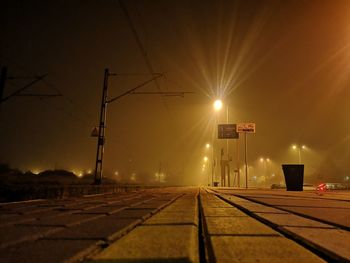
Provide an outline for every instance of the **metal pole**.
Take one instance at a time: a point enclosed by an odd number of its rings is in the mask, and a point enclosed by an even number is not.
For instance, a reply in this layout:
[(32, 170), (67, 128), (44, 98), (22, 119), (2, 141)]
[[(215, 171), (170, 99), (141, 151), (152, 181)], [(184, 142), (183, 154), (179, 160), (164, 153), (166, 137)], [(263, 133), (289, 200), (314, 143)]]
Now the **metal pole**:
[(104, 80), (102, 94), (101, 109), (100, 114), (99, 133), (97, 143), (97, 151), (96, 155), (95, 172), (94, 184), (101, 184), (102, 180), (103, 166), (103, 158), (104, 150), (105, 136), (106, 120), (107, 102), (108, 84), (109, 70), (105, 68), (104, 75)]
[[(227, 174), (228, 181), (227, 184), (228, 182), (228, 187), (230, 187), (230, 172), (229, 165), (230, 167), (229, 156), (229, 141), (230, 140), (226, 139), (226, 144), (227, 160), (227, 167), (228, 165)], [(229, 124), (229, 107), (227, 104), (226, 109), (226, 124)], [(225, 187), (226, 185), (226, 180), (225, 181)], [(226, 175), (225, 178), (226, 179)]]
[(237, 180), (238, 188), (240, 188), (240, 174), (239, 159), (239, 141), (240, 140), (236, 139), (236, 158), (237, 176), (238, 176)]
[(248, 133), (244, 132), (245, 138), (245, 168), (246, 184), (246, 189), (248, 189), (248, 170), (247, 155), (247, 134)]
[[(226, 124), (229, 124), (229, 109), (227, 105), (226, 110)], [(230, 140), (226, 139), (226, 145), (227, 159), (229, 159), (229, 146), (228, 148), (229, 141)]]
[(212, 182), (211, 186), (214, 186), (215, 176), (216, 162), (217, 164), (216, 159), (213, 154), (213, 157), (212, 162), (213, 160), (212, 169), (212, 180), (211, 184)]
[(218, 120), (218, 116), (219, 115), (215, 114), (214, 128), (213, 135), (213, 140), (212, 157), (213, 163), (212, 168), (213, 166), (212, 177), (212, 186), (214, 186), (214, 183), (216, 179), (216, 167), (218, 163), (217, 156), (217, 155), (214, 150), (217, 134)]

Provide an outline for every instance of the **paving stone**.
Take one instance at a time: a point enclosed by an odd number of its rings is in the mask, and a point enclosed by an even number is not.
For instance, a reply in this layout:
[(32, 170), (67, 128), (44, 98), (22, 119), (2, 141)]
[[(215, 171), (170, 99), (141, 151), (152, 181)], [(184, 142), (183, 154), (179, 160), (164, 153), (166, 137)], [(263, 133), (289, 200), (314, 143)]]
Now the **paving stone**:
[(125, 206), (124, 202), (123, 202), (119, 200), (108, 200), (104, 206)]
[(129, 200), (127, 201), (126, 201), (128, 206), (132, 207), (137, 206), (144, 204), (144, 200)]
[(119, 234), (127, 229), (131, 229), (135, 227), (135, 225), (141, 223), (141, 219), (125, 218), (119, 218), (112, 215), (110, 216), (100, 217), (100, 218), (72, 227), (67, 228), (46, 237), (43, 239), (85, 239), (104, 240), (111, 239), (115, 238)]
[(348, 202), (343, 201), (327, 200), (323, 200), (320, 203), (320, 199), (302, 198), (300, 198), (274, 197), (273, 198), (261, 196), (251, 196), (250, 199), (255, 200), (266, 203), (270, 205), (277, 206), (289, 205), (294, 206), (312, 207), (329, 208), (339, 208), (350, 209), (350, 203)]
[(225, 197), (223, 198), (227, 199), (237, 202), (245, 202), (250, 203), (252, 202), (245, 199), (232, 195), (224, 194), (220, 194), (220, 196)]
[(156, 198), (158, 202), (159, 201), (164, 201), (169, 202), (173, 200), (178, 197), (180, 196), (178, 195), (173, 195), (171, 196), (160, 196)]
[(77, 205), (83, 205), (87, 206), (94, 207), (106, 204), (107, 202), (103, 200), (93, 200), (89, 201), (86, 201), (79, 204)]
[(94, 258), (97, 262), (102, 260), (109, 261), (113, 261), (140, 262), (144, 261), (151, 262), (165, 262), (169, 261), (174, 262), (198, 262), (198, 238), (197, 227), (191, 226), (175, 225), (177, 226), (139, 226), (128, 234), (109, 246)]
[(38, 205), (37, 207), (47, 208), (51, 208), (64, 207), (64, 203), (58, 204), (49, 204), (45, 203), (45, 204)]
[(297, 227), (282, 227), (291, 233), (292, 233), (330, 252), (339, 255), (350, 262), (350, 251), (349, 247), (350, 241), (350, 232), (348, 231), (337, 229), (320, 229)]
[(87, 210), (96, 208), (101, 206), (105, 203), (101, 204), (97, 204), (83, 203), (84, 204), (79, 204), (68, 206), (63, 207), (70, 210)]
[(201, 209), (203, 209), (203, 211), (204, 216), (242, 216), (247, 216), (246, 214), (236, 208), (232, 207), (209, 207), (205, 206)]
[(101, 207), (97, 207), (86, 210), (77, 213), (82, 214), (112, 214), (117, 212), (124, 208), (123, 207), (117, 206), (99, 206)]
[(334, 226), (318, 222), (318, 221), (313, 220), (292, 214), (275, 214), (257, 213), (258, 216), (267, 220), (277, 225), (282, 226), (296, 226), (307, 227), (326, 228), (334, 228)]
[(271, 207), (266, 206), (254, 203), (241, 203), (240, 206), (250, 211), (250, 212), (257, 213), (265, 213), (282, 214), (288, 214), (288, 212)]
[(22, 245), (19, 245), (0, 250), (0, 254), (1, 262), (18, 262), (29, 263), (34, 262), (41, 263), (41, 262), (45, 263), (49, 262), (52, 263), (59, 262), (63, 262), (78, 254), (83, 252), (84, 250), (87, 252), (97, 247), (95, 240), (39, 240), (34, 242), (28, 242)]
[(137, 209), (127, 208), (114, 214), (114, 216), (121, 218), (131, 218), (142, 219), (151, 215), (155, 210), (153, 209)]
[(9, 214), (13, 213), (17, 214), (19, 212), (9, 209), (0, 208), (0, 214), (1, 212), (0, 216), (1, 218), (1, 215), (6, 213)]
[(14, 215), (7, 218), (5, 216), (4, 218), (0, 218), (0, 227), (5, 227), (7, 226), (16, 224), (26, 222), (33, 221), (37, 219), (31, 215)]
[(175, 202), (168, 206), (163, 209), (162, 211), (171, 211), (169, 212), (176, 211), (193, 211), (197, 209), (197, 201), (195, 197), (191, 197), (193, 198), (180, 199), (175, 201)]
[(106, 215), (90, 214), (67, 214), (61, 216), (45, 218), (38, 220), (22, 223), (19, 225), (24, 226), (62, 226), (62, 227), (75, 225), (81, 223)]
[(328, 208), (311, 207), (307, 207), (279, 206), (289, 211), (295, 212), (303, 214), (324, 220), (328, 222), (333, 223), (340, 225), (347, 226), (345, 227), (350, 227), (350, 209)]
[(235, 197), (225, 195), (223, 198), (236, 204), (254, 213), (270, 213), (287, 214), (288, 212), (278, 209), (264, 205), (250, 201)]
[(118, 202), (114, 203), (108, 203), (102, 206), (106, 207), (110, 207), (123, 208), (128, 206), (128, 204), (121, 202)]
[(149, 219), (144, 222), (144, 225), (164, 225), (169, 224), (167, 225), (178, 224), (189, 224), (198, 225), (197, 213), (199, 212), (195, 211), (172, 211), (174, 212), (168, 211), (162, 211), (153, 216)]
[(205, 220), (207, 228), (207, 233), (210, 235), (279, 235), (277, 232), (256, 220), (252, 218), (248, 217), (206, 217)]
[(78, 209), (72, 208), (64, 207), (62, 208), (55, 208), (54, 211), (64, 212), (68, 212), (72, 213), (80, 211), (82, 211), (82, 209)]
[(15, 211), (21, 214), (32, 214), (36, 213), (50, 210), (50, 208), (44, 207), (32, 207), (28, 206), (30, 207), (22, 207), (18, 209), (12, 210)]
[(9, 227), (4, 227), (0, 228), (0, 235), (1, 239), (0, 248), (3, 248), (13, 244), (22, 242), (28, 240), (33, 240), (55, 232), (56, 231), (58, 231), (63, 228), (56, 227), (38, 226), (7, 226)]
[(152, 209), (156, 209), (160, 208), (168, 203), (169, 202), (163, 201), (161, 202), (149, 202), (137, 205), (137, 206), (134, 207), (138, 208)]
[(324, 261), (312, 253), (292, 241), (282, 237), (270, 237), (262, 236), (258, 237), (254, 236), (249, 237), (243, 236), (212, 236), (210, 239), (212, 245), (214, 256), (216, 262), (228, 262), (232, 263), (237, 262), (243, 263), (246, 262), (264, 262), (268, 263), (281, 262), (289, 262), (293, 263), (298, 262), (305, 262), (309, 263), (318, 262), (324, 262)]
[(220, 200), (218, 201), (202, 202), (202, 206), (204, 207), (208, 207), (225, 208), (229, 208), (233, 206), (229, 204)]
[(45, 203), (47, 203), (47, 200), (37, 199), (39, 200), (35, 200), (23, 201), (17, 202), (1, 203), (1, 208), (8, 209), (14, 209), (22, 207), (35, 206)]
[(40, 212), (31, 214), (29, 215), (37, 219), (53, 217), (63, 216), (64, 215), (69, 214), (73, 211), (67, 210), (62, 211), (54, 210), (48, 210)]

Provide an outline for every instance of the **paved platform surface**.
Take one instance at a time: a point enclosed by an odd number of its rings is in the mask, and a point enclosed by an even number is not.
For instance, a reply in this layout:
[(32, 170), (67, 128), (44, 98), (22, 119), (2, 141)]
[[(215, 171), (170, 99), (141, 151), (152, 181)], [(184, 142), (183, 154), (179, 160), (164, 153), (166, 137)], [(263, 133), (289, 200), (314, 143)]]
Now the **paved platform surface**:
[(41, 200), (13, 203), (0, 204), (0, 262), (183, 262), (350, 262), (350, 192), (329, 192), (321, 196), (311, 192), (288, 192), (280, 190), (244, 190), (220, 188), (179, 187), (175, 188), (149, 189), (137, 192), (99, 195), (57, 200)]

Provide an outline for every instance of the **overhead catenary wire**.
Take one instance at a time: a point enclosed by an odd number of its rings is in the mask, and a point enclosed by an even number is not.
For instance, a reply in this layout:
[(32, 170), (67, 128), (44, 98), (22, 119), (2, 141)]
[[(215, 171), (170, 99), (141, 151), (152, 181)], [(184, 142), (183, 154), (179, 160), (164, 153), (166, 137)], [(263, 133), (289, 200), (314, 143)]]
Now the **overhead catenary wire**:
[[(85, 110), (77, 103), (71, 98), (65, 94), (55, 85), (49, 81), (45, 78), (41, 78), (40, 83), (43, 83), (47, 87), (51, 89), (57, 93), (53, 94), (37, 94), (40, 101), (50, 106), (51, 105), (56, 111), (60, 111), (64, 114), (71, 117), (75, 120), (79, 120), (85, 124), (89, 123), (89, 127), (92, 127), (91, 123), (94, 118), (90, 113)], [(9, 83), (15, 87), (20, 88), (20, 86), (13, 81), (18, 79), (22, 80), (27, 79), (40, 78), (41, 76), (29, 70), (24, 66), (10, 58), (0, 55), (0, 57), (8, 61), (21, 71), (23, 73), (19, 76), (10, 76), (7, 78)], [(50, 99), (59, 96), (73, 106), (78, 111), (83, 114), (78, 115), (85, 115), (84, 119), (76, 115), (72, 115), (72, 113), (69, 113), (61, 107), (53, 106), (53, 104), (45, 101), (45, 99)], [(16, 94), (16, 96), (27, 97), (34, 97), (35, 94), (28, 94), (21, 92)], [(85, 119), (89, 119), (89, 122), (85, 120)]]
[(58, 106), (53, 104), (53, 103), (48, 102), (48, 100), (44, 98), (40, 97), (36, 97), (40, 100), (39, 101), (45, 104), (50, 107), (51, 107), (57, 111), (58, 111), (69, 117), (74, 120), (80, 121), (82, 123), (87, 127), (91, 128), (91, 122), (83, 119), (84, 118), (79, 117), (75, 115), (71, 112), (66, 110), (62, 107), (58, 107)]
[[(58, 107), (58, 106), (51, 103), (46, 100), (57, 96), (62, 97), (63, 95), (59, 92), (55, 94), (37, 94), (25, 93), (17, 92), (19, 93), (14, 96), (19, 97), (36, 97), (41, 102), (52, 108), (57, 111), (61, 112), (65, 115), (70, 117), (71, 119), (80, 121), (81, 122), (90, 127), (91, 127), (91, 123), (88, 121), (84, 119), (73, 114), (73, 113), (66, 110), (62, 107)], [(10, 84), (15, 87), (19, 88), (20, 86), (12, 81), (9, 81)], [(65, 98), (68, 103), (70, 99)], [(12, 80), (18, 78), (9, 78)], [(74, 106), (73, 102), (70, 103)]]
[[(147, 51), (146, 50), (137, 32), (130, 15), (125, 4), (122, 0), (118, 0), (121, 8), (125, 16), (129, 26), (133, 34), (136, 41), (138, 47), (145, 62), (147, 67), (150, 74), (153, 75), (155, 74), (155, 71), (148, 57)], [(158, 91), (162, 91), (158, 81), (155, 78), (154, 82)], [(162, 101), (164, 106), (168, 113), (169, 115), (170, 113), (168, 106), (163, 98), (162, 97)]]
[[(147, 51), (144, 46), (133, 23), (133, 22), (127, 8), (123, 0), (118, 0), (120, 6), (126, 18), (128, 24), (133, 34), (136, 41), (138, 47), (145, 62), (149, 72), (152, 75), (156, 74), (155, 73), (154, 69), (150, 61), (148, 56)], [(171, 119), (171, 113), (169, 108), (166, 102), (165, 97), (161, 95), (161, 100), (164, 107), (167, 113), (170, 117)], [(169, 134), (173, 133), (176, 129), (175, 125), (174, 127), (174, 122), (169, 122), (169, 123), (168, 127), (172, 127), (170, 128), (169, 129)], [(155, 78), (154, 83), (159, 92), (162, 92), (162, 90), (159, 83), (157, 79), (156, 80)]]

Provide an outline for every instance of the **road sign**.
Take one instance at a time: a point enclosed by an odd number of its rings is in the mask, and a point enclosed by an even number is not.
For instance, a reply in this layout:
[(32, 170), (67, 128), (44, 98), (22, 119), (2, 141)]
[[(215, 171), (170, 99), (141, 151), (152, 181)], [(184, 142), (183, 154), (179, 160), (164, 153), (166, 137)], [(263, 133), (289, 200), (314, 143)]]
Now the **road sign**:
[(255, 123), (238, 123), (236, 129), (237, 133), (254, 133), (256, 132)]
[(236, 131), (236, 124), (219, 124), (218, 127), (218, 139), (237, 139), (239, 138), (239, 134)]
[(98, 137), (99, 135), (99, 127), (94, 127), (91, 133), (91, 137)]

